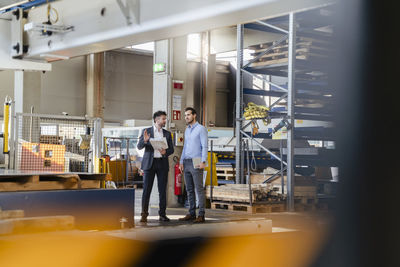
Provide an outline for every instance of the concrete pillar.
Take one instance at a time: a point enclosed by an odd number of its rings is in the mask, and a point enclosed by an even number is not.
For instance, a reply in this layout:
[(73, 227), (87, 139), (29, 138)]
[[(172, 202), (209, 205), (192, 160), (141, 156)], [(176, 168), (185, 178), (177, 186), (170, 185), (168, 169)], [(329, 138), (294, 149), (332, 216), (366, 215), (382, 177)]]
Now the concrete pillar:
[[(174, 120), (173, 121), (171, 117), (171, 122), (175, 123), (175, 130), (184, 131), (186, 127), (186, 124), (184, 120), (184, 109), (187, 104), (187, 98), (194, 95), (193, 92), (194, 88), (187, 85), (187, 38), (186, 36), (173, 39), (173, 61), (172, 59), (173, 67), (172, 80), (183, 81), (183, 89), (176, 89), (172, 88), (172, 96), (181, 96), (181, 107), (179, 111), (181, 112), (181, 120)], [(188, 101), (192, 104), (193, 104), (193, 101)], [(188, 92), (189, 89), (192, 92)]]
[(206, 70), (205, 76), (206, 80), (205, 96), (205, 119), (204, 124), (206, 127), (215, 125), (216, 119), (216, 99), (217, 95), (216, 84), (216, 58), (215, 54), (207, 56), (207, 60), (205, 64), (206, 66), (205, 70)]
[(215, 125), (216, 117), (216, 58), (215, 54), (210, 54), (210, 34), (211, 33), (207, 32), (202, 33), (201, 50), (201, 62), (203, 70), (203, 93), (202, 97), (203, 103), (202, 107), (203, 109), (203, 124), (207, 127), (211, 125)]
[[(172, 116), (169, 109), (171, 104), (171, 79), (172, 67), (172, 44), (172, 40), (163, 40), (161, 41), (156, 41), (155, 44), (153, 60), (154, 60), (154, 64), (163, 63), (165, 64), (165, 72), (157, 73), (153, 73), (153, 113), (158, 110), (162, 110), (166, 111), (168, 115), (168, 120)], [(169, 128), (170, 119), (168, 122), (167, 128)]]
[[(168, 120), (167, 129), (171, 131), (173, 134), (177, 131), (183, 132), (185, 128), (185, 124), (183, 115), (186, 102), (187, 91), (186, 90), (187, 69), (186, 65), (187, 43), (187, 36), (172, 39), (159, 41), (155, 42), (154, 63), (166, 63), (166, 71), (164, 72), (153, 74), (153, 112), (160, 110), (166, 111), (168, 115)], [(177, 198), (174, 194), (174, 168), (175, 162), (171, 159), (175, 156), (181, 157), (182, 147), (175, 147), (175, 153), (170, 156), (170, 170), (168, 178), (167, 199), (167, 207), (175, 207), (179, 206)], [(156, 182), (152, 192), (151, 204), (158, 205)], [(173, 80), (183, 81), (183, 89), (172, 89), (172, 83)], [(173, 108), (181, 112), (181, 120), (173, 120)], [(180, 108), (178, 103), (173, 104), (173, 99), (175, 95), (180, 102)]]
[(94, 54), (87, 55), (87, 72), (86, 95), (86, 114), (91, 117), (95, 117), (104, 118), (104, 53), (98, 53)]
[(18, 70), (14, 72), (14, 89), (15, 111), (17, 114), (18, 112), (25, 113), (30, 113), (32, 105), (34, 108), (34, 113), (40, 113), (41, 99), (41, 72), (29, 72)]
[(24, 91), (23, 95), (24, 99), (23, 108), (24, 112), (29, 113), (31, 112), (31, 107), (33, 107), (34, 108), (33, 112), (36, 113), (41, 113), (41, 98), (42, 88), (41, 75), (42, 73), (37, 71), (33, 72), (24, 71)]
[(24, 83), (24, 71), (20, 70), (16, 71), (14, 71), (14, 94), (15, 108), (15, 112), (18, 113), (22, 113), (23, 111), (23, 103)]

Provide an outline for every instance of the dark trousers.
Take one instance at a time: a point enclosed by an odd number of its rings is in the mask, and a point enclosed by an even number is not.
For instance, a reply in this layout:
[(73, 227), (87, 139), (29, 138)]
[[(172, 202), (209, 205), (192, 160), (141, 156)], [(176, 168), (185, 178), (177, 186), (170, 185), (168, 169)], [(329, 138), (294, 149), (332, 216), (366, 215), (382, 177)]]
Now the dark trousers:
[(189, 212), (194, 218), (196, 215), (196, 198), (198, 198), (199, 210), (199, 216), (205, 216), (205, 197), (203, 181), (203, 169), (198, 169), (194, 168), (192, 159), (184, 159), (184, 179), (188, 196), (189, 204)]
[(159, 216), (166, 216), (166, 193), (168, 177), (168, 171), (162, 163), (162, 159), (154, 158), (153, 160), (152, 169), (144, 171), (143, 183), (142, 206), (142, 211), (141, 216), (148, 216), (149, 212), (148, 214), (150, 196), (153, 186), (155, 175), (157, 175), (157, 180), (159, 196)]

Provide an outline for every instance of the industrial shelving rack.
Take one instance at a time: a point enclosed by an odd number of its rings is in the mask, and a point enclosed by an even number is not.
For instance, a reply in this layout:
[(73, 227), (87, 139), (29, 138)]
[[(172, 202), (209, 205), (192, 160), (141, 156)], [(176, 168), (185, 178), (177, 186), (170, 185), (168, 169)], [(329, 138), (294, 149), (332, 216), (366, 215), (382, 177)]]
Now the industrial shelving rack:
[[(294, 169), (297, 164), (304, 164), (315, 165), (324, 164), (334, 166), (334, 151), (321, 150), (322, 154), (313, 158), (295, 157), (294, 139), (329, 141), (334, 141), (334, 133), (331, 128), (307, 129), (295, 129), (295, 120), (333, 121), (334, 90), (330, 88), (327, 75), (330, 66), (328, 57), (312, 57), (304, 60), (296, 58), (297, 48), (297, 39), (301, 37), (312, 38), (322, 40), (328, 44), (333, 38), (327, 27), (332, 24), (332, 5), (323, 5), (310, 10), (290, 14), (276, 18), (265, 20), (261, 20), (251, 23), (237, 25), (237, 61), (236, 84), (236, 121), (235, 125), (236, 147), (235, 157), (236, 169), (236, 183), (244, 182), (244, 145), (243, 138), (247, 137), (273, 157), (282, 163), (280, 173), (285, 169), (287, 173), (287, 189), (288, 211), (294, 211)], [(279, 97), (276, 101), (270, 105), (270, 109), (284, 100), (287, 102), (287, 110), (278, 112), (270, 112), (272, 116), (284, 118), (288, 122), (287, 137), (286, 161), (281, 152), (279, 157), (243, 130), (250, 124), (243, 125), (243, 94), (252, 94), (266, 96)], [(284, 35), (248, 62), (243, 63), (243, 40), (244, 28), (282, 34)], [(256, 61), (282, 44), (287, 44), (287, 62), (260, 66), (253, 66)], [(270, 85), (270, 90), (258, 90), (251, 88), (243, 88), (243, 72), (262, 80)], [(324, 103), (323, 107), (306, 107), (295, 104), (300, 99), (311, 99), (318, 100)], [(287, 77), (287, 85), (283, 86), (272, 82), (263, 75)]]

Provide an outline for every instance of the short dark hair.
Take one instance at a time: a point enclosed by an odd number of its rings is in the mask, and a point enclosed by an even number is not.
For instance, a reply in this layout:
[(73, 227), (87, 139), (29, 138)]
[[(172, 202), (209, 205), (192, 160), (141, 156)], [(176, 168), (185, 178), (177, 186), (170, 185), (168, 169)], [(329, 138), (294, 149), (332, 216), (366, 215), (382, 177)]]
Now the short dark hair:
[(185, 110), (185, 112), (190, 110), (193, 115), (196, 115), (197, 114), (195, 109), (191, 107), (186, 107)]
[(154, 113), (153, 116), (153, 120), (155, 123), (155, 119), (158, 117), (159, 117), (163, 115), (167, 116), (167, 113), (164, 111), (158, 111)]

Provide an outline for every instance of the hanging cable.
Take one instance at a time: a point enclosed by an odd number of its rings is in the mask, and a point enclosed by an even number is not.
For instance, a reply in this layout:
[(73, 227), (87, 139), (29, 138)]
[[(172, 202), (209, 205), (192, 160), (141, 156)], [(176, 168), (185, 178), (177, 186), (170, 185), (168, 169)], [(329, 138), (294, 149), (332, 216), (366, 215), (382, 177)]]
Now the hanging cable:
[[(48, 3), (48, 0), (47, 1), (47, 17), (49, 24), (54, 24), (58, 22), (59, 18), (58, 11), (54, 8), (51, 7), (51, 4)], [(51, 19), (51, 13), (54, 12), (56, 16), (56, 19), (54, 20)]]
[(256, 171), (257, 169), (257, 165), (254, 152), (254, 149), (253, 142), (255, 129), (254, 131), (255, 127), (258, 134), (258, 128), (256, 128), (256, 123), (253, 122), (255, 121), (252, 121), (251, 126), (252, 130), (251, 131), (251, 146), (252, 150), (251, 154), (252, 154), (251, 162), (250, 166), (252, 171)]

